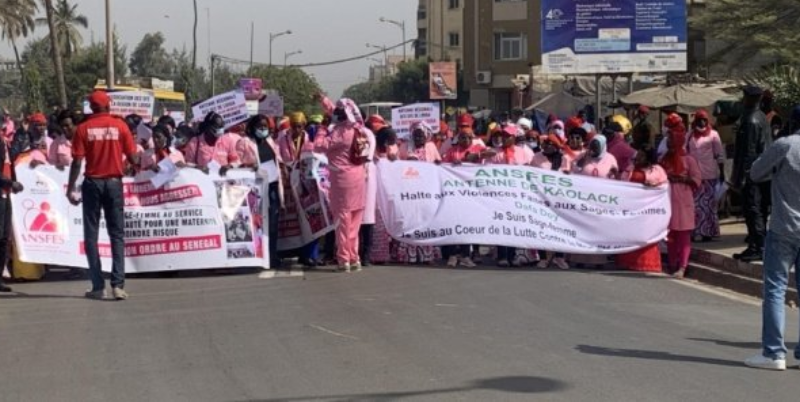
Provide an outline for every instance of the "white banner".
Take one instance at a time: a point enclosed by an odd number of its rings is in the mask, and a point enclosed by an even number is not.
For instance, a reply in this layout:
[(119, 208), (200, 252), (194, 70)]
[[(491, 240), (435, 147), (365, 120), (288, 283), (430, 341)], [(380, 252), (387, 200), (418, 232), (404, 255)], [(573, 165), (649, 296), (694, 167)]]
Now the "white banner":
[(202, 121), (208, 113), (212, 111), (221, 115), (225, 122), (226, 129), (243, 122), (249, 118), (248, 109), (244, 93), (240, 91), (231, 91), (216, 96), (206, 100), (192, 107), (193, 121)]
[(440, 128), (440, 120), (441, 112), (439, 103), (418, 103), (392, 109), (392, 127), (396, 132), (399, 139), (406, 139), (410, 137), (410, 126), (414, 123), (421, 121), (425, 122), (433, 129), (433, 133), (438, 133)]
[[(154, 188), (149, 180), (153, 173), (145, 172), (133, 179), (124, 179), (125, 207), (126, 271), (130, 273), (196, 269), (250, 267), (268, 267), (266, 220), (267, 197), (252, 171), (235, 170), (228, 172), (224, 179), (215, 174), (207, 175), (198, 170), (186, 168), (181, 170), (175, 180), (158, 189)], [(17, 178), (24, 186), (24, 191), (12, 196), (14, 239), (20, 258), (23, 262), (87, 268), (82, 221), (82, 206), (72, 206), (64, 195), (69, 172), (42, 165), (33, 170), (27, 166), (17, 166)], [(104, 270), (111, 270), (110, 243), (102, 219), (99, 244)]]
[(378, 204), (388, 232), (394, 238), (411, 244), (436, 246), (466, 244), (494, 245), (580, 254), (616, 254), (635, 250), (662, 240), (666, 237), (671, 211), (668, 187), (648, 189), (636, 184), (559, 173), (528, 167), (496, 165), (492, 166), (467, 165), (455, 167), (416, 162), (378, 163), (379, 181)]

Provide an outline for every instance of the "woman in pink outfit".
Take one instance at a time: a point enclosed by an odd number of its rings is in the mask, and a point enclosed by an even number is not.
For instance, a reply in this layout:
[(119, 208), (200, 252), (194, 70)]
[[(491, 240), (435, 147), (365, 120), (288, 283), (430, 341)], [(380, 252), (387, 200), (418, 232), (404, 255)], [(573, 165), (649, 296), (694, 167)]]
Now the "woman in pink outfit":
[(401, 148), (400, 159), (405, 160), (411, 160), (434, 163), (442, 161), (438, 150), (436, 146), (432, 141), (432, 128), (427, 124), (423, 122), (415, 122), (410, 128), (412, 136), (411, 140), (406, 142), (405, 146)]
[(695, 203), (694, 198), (695, 192), (701, 185), (702, 177), (698, 163), (693, 157), (687, 155), (685, 146), (686, 142), (686, 130), (682, 120), (677, 114), (671, 114), (666, 120), (665, 125), (668, 129), (667, 144), (668, 150), (662, 159), (661, 163), (668, 175), (670, 184), (670, 196), (672, 208), (672, 215), (669, 227), (668, 248), (669, 265), (674, 271), (674, 277), (683, 278), (688, 265), (691, 249), (691, 236), (696, 226), (695, 217)]
[(716, 188), (719, 183), (724, 181), (724, 175), (725, 151), (718, 132), (712, 128), (708, 114), (705, 110), (701, 110), (696, 113), (688, 145), (688, 154), (695, 158), (700, 167), (702, 178), (702, 184), (695, 197), (696, 211), (696, 227), (694, 235), (701, 238), (703, 242), (707, 242), (720, 235), (720, 230), (716, 194)]
[(334, 119), (325, 153), (329, 161), (331, 189), (330, 194), (331, 209), (339, 223), (336, 230), (337, 259), (340, 271), (347, 272), (362, 270), (359, 254), (359, 231), (363, 216), (366, 200), (366, 168), (368, 148), (366, 129), (359, 109), (353, 101), (345, 98), (338, 101), (334, 106), (329, 99), (322, 97), (323, 108), (333, 113)]
[[(619, 171), (615, 157), (607, 152), (606, 137), (602, 135), (598, 135), (591, 140), (584, 156), (573, 164), (572, 172), (576, 174), (604, 179), (608, 179), (615, 180)], [(608, 263), (608, 258), (604, 255), (570, 255), (570, 263), (579, 267), (586, 265), (586, 266), (597, 268), (602, 268)]]
[(306, 130), (307, 120), (304, 112), (296, 112), (290, 116), (289, 121), (291, 125), (290, 128), (280, 133), (278, 137), (278, 144), (282, 160), (288, 164), (298, 161), (303, 153), (309, 153), (314, 151), (314, 143), (312, 143)]

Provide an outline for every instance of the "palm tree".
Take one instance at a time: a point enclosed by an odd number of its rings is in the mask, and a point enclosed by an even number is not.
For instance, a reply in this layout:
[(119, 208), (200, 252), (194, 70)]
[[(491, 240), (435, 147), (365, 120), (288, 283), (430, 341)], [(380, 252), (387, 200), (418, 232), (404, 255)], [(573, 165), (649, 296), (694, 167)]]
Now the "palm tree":
[[(77, 4), (71, 6), (67, 0), (58, 0), (53, 11), (54, 27), (58, 41), (59, 47), (63, 53), (64, 58), (68, 60), (79, 49), (82, 44), (83, 39), (79, 29), (81, 27), (85, 29), (88, 28), (88, 20), (86, 16), (77, 13)], [(39, 18), (35, 21), (38, 26), (49, 26), (47, 18)]]
[(35, 0), (0, 0), (0, 35), (4, 40), (8, 40), (11, 44), (15, 54), (16, 62), (24, 84), (26, 80), (16, 42), (20, 38), (26, 37), (34, 30), (34, 16), (38, 10), (38, 6)]
[(65, 79), (62, 57), (55, 22), (55, 15), (52, 3), (52, 0), (43, 0), (46, 11), (46, 21), (47, 21), (50, 33), (51, 53), (55, 70), (61, 106), (63, 108), (67, 108), (67, 101)]

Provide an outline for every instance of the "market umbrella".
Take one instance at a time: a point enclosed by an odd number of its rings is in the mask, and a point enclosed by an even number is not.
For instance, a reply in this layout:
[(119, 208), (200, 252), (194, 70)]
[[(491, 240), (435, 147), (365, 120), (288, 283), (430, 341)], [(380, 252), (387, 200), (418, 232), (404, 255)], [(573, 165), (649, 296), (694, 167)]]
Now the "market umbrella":
[(635, 92), (621, 98), (620, 103), (628, 105), (644, 105), (654, 109), (661, 109), (668, 108), (683, 114), (691, 114), (702, 108), (711, 108), (719, 101), (735, 99), (736, 96), (727, 93), (717, 87), (698, 86), (682, 84), (672, 86), (647, 89)]
[(562, 92), (549, 94), (526, 109), (529, 111), (538, 110), (543, 111), (549, 114), (553, 114), (562, 119), (568, 118), (577, 114), (578, 111), (585, 109), (587, 103), (569, 94)]

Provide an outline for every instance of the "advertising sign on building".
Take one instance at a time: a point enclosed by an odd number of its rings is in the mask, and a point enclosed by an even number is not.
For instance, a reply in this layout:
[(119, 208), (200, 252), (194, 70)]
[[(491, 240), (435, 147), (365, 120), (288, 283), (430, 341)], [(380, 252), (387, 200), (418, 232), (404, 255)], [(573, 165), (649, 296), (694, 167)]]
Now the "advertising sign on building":
[(429, 79), (430, 93), (429, 98), (432, 100), (452, 100), (457, 99), (457, 67), (455, 62), (436, 62), (429, 65)]
[(541, 14), (542, 30), (542, 69), (544, 74), (602, 74), (678, 72), (687, 70), (687, 21), (685, 0), (621, 0), (609, 1), (587, 0), (542, 0)]

